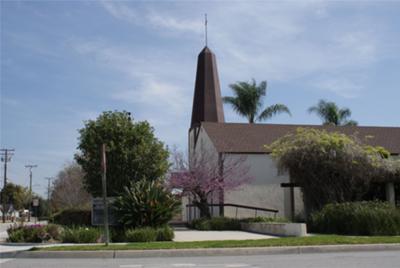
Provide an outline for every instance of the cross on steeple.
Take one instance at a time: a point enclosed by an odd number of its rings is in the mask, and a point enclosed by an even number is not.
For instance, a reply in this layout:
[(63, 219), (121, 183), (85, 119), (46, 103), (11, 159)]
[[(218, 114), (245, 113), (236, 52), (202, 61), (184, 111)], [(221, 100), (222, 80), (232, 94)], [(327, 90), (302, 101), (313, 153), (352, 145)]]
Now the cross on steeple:
[(207, 25), (207, 21), (208, 23), (207, 18), (207, 13), (205, 13), (205, 45), (207, 48), (208, 42), (208, 38)]

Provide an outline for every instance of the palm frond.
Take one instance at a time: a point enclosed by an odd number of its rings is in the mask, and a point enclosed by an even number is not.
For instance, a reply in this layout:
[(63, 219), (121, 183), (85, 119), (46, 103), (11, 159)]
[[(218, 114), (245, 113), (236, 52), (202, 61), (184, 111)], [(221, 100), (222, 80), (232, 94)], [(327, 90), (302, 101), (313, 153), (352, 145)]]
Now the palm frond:
[(268, 107), (258, 116), (258, 120), (260, 121), (268, 119), (277, 114), (282, 113), (286, 113), (290, 115), (291, 115), (290, 111), (286, 105), (282, 104), (276, 104)]
[(358, 124), (358, 122), (354, 120), (347, 120), (349, 121), (345, 121), (343, 125), (346, 126), (357, 126)]
[(223, 100), (225, 103), (229, 103), (237, 113), (247, 118), (250, 123), (254, 123), (255, 119), (259, 120), (263, 120), (269, 118), (275, 114), (285, 112), (290, 114), (289, 109), (285, 106), (280, 104), (271, 106), (266, 109), (260, 115), (260, 111), (263, 105), (262, 98), (266, 95), (267, 83), (266, 81), (261, 81), (258, 85), (255, 79), (253, 79), (249, 82), (240, 81), (233, 84), (229, 85), (233, 92), (234, 97), (224, 97)]
[(344, 121), (351, 116), (351, 112), (350, 109), (346, 108), (343, 108), (338, 111), (339, 117), (341, 121)]

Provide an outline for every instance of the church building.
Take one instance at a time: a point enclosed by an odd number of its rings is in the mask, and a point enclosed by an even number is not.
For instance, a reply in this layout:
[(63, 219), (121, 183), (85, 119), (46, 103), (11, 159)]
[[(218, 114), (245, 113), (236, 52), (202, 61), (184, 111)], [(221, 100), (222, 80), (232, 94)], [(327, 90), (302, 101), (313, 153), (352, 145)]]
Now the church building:
[[(262, 208), (276, 210), (278, 216), (291, 219), (295, 215), (303, 213), (303, 203), (300, 189), (296, 187), (284, 187), (290, 184), (290, 179), (288, 175), (279, 175), (276, 165), (265, 147), (284, 135), (294, 131), (299, 127), (307, 127), (337, 131), (350, 135), (356, 135), (361, 138), (370, 137), (366, 143), (375, 146), (381, 146), (388, 150), (394, 158), (400, 156), (400, 127), (333, 126), (311, 125), (267, 124), (231, 123), (225, 122), (216, 58), (215, 54), (206, 46), (198, 56), (197, 68), (191, 121), (189, 131), (189, 157), (199, 153), (205, 150), (218, 158), (222, 156), (237, 157), (245, 157), (245, 162), (249, 169), (249, 173), (254, 179), (251, 183), (231, 192), (223, 193), (210, 202), (214, 203), (235, 204), (242, 207), (229, 206), (222, 210), (215, 209), (213, 214), (231, 217), (238, 217), (271, 216), (267, 213), (253, 208)], [(190, 220), (197, 217), (193, 207), (183, 210), (183, 220)], [(394, 203), (396, 198), (393, 186), (389, 191), (388, 200)], [(254, 209), (242, 208), (249, 207)]]

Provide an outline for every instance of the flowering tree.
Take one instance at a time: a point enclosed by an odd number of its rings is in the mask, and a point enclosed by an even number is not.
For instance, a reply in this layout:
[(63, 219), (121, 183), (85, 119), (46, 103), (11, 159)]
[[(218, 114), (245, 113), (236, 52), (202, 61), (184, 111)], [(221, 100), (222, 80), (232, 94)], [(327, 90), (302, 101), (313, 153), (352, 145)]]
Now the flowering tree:
[(174, 162), (174, 171), (170, 173), (169, 184), (170, 188), (174, 189), (178, 189), (182, 191), (181, 195), (193, 197), (193, 203), (200, 211), (201, 217), (211, 218), (208, 202), (211, 196), (220, 192), (225, 192), (234, 190), (251, 181), (252, 177), (248, 175), (249, 167), (245, 165), (246, 156), (226, 156), (223, 154), (219, 157), (202, 150), (202, 154), (197, 155), (190, 158), (189, 162), (185, 161), (183, 154), (177, 151), (173, 152)]
[(361, 201), (371, 187), (371, 182), (394, 182), (398, 180), (398, 170), (396, 161), (387, 158), (391, 154), (381, 147), (366, 146), (355, 136), (348, 136), (342, 133), (306, 128), (298, 128), (295, 132), (282, 137), (266, 147), (272, 151), (272, 155), (277, 161), (279, 172), (288, 172), (292, 181), (298, 184), (302, 190), (307, 215), (319, 210), (328, 203), (336, 203)]

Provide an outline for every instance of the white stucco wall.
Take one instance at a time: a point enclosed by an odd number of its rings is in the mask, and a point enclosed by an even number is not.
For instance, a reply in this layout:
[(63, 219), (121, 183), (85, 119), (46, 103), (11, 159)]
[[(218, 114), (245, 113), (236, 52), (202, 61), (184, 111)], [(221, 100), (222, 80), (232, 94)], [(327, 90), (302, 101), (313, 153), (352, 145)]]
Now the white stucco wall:
[[(279, 210), (278, 216), (289, 218), (290, 216), (290, 193), (288, 188), (282, 188), (281, 183), (289, 182), (289, 177), (286, 175), (279, 175), (275, 163), (269, 154), (246, 154), (245, 157), (244, 165), (250, 168), (248, 173), (253, 179), (252, 183), (243, 186), (239, 189), (225, 194), (225, 203), (232, 203), (258, 207), (275, 209)], [(303, 204), (300, 192), (297, 188), (295, 191), (295, 213), (300, 213), (303, 208)], [(254, 217), (256, 212), (244, 209), (238, 209), (238, 217)], [(236, 209), (226, 209), (225, 215), (231, 217), (236, 217)], [(257, 216), (272, 216), (273, 214), (266, 212), (257, 212)], [(230, 154), (229, 157), (243, 157), (243, 154)]]
[[(226, 192), (224, 196), (224, 203), (230, 203), (264, 208), (279, 209), (278, 217), (283, 217), (290, 218), (290, 189), (280, 187), (281, 183), (289, 182), (289, 177), (286, 175), (279, 175), (275, 163), (269, 154), (225, 154), (225, 158), (245, 158), (243, 165), (249, 167), (249, 175), (254, 178), (251, 183), (243, 186), (239, 189), (230, 192)], [(200, 153), (202, 150), (206, 150), (208, 155), (213, 155), (216, 162), (218, 158), (218, 154), (211, 140), (203, 128), (201, 128), (199, 134), (196, 146), (194, 148), (194, 129), (189, 134), (189, 155)], [(255, 210), (240, 209), (225, 207), (224, 216), (242, 218), (255, 216)], [(303, 212), (303, 203), (300, 190), (295, 187), (295, 215)], [(258, 211), (256, 216), (273, 216), (273, 214), (265, 212)], [(217, 203), (219, 198), (214, 197), (212, 202)], [(186, 215), (186, 211), (182, 213)]]
[[(217, 162), (218, 160), (218, 153), (215, 148), (209, 137), (203, 128), (198, 129), (192, 129), (189, 133), (189, 157), (194, 157), (199, 156), (202, 152), (206, 152), (207, 156)], [(185, 211), (182, 212), (183, 217), (183, 221), (195, 219), (200, 217), (200, 211), (196, 208), (186, 208), (186, 205), (190, 203), (190, 197), (185, 199), (186, 204), (181, 208)], [(210, 196), (209, 203), (219, 203), (219, 199), (218, 194), (213, 195), (215, 196)], [(220, 212), (218, 207), (214, 207), (210, 209), (213, 216), (219, 216)], [(195, 132), (198, 131), (197, 141), (195, 141)]]

